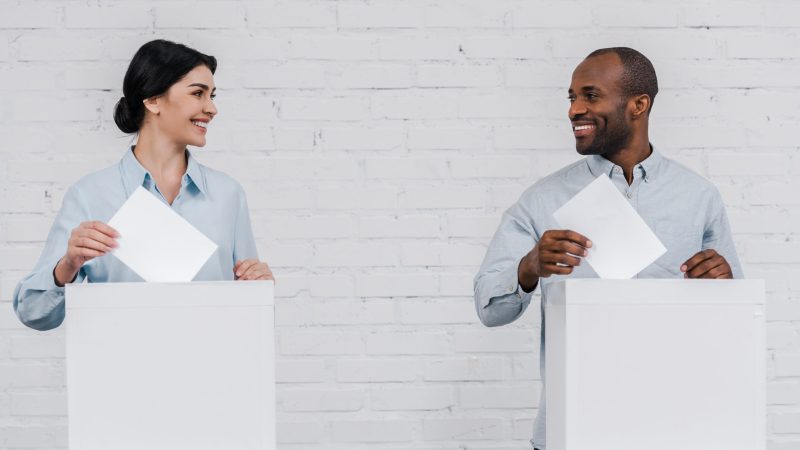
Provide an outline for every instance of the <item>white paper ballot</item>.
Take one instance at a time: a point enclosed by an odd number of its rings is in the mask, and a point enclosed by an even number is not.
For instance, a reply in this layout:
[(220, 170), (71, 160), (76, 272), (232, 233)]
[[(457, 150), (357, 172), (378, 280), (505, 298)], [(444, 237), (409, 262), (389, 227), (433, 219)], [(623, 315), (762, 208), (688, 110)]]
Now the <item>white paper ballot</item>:
[(119, 246), (111, 252), (147, 282), (184, 282), (191, 281), (209, 258), (217, 250), (217, 245), (169, 207), (140, 186), (134, 192), (110, 220), (108, 224), (119, 232), (120, 236), (117, 240)]
[(554, 213), (554, 217), (561, 227), (575, 231), (590, 239), (592, 244), (585, 259), (601, 278), (628, 279), (634, 276), (666, 252), (666, 248), (605, 174), (601, 175), (577, 194)]

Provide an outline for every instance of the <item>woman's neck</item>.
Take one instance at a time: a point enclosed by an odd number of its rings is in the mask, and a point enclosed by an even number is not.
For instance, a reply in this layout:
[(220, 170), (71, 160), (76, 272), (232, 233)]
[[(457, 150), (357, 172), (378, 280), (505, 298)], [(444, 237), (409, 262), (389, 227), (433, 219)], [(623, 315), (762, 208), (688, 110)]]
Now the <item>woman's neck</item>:
[(147, 128), (143, 128), (140, 132), (135, 148), (134, 152), (137, 159), (144, 168), (157, 180), (169, 180), (182, 177), (186, 171), (187, 165), (186, 147), (182, 145), (178, 145)]

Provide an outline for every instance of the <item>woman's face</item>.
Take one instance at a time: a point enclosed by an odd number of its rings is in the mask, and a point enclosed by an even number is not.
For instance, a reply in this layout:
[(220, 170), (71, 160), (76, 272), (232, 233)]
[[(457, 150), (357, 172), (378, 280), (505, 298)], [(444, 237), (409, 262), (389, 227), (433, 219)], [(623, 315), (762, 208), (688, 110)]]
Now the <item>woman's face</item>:
[(182, 146), (189, 145), (200, 147), (206, 145), (206, 138), (207, 128), (210, 122), (217, 113), (213, 100), (215, 96), (215, 88), (212, 74), (208, 67), (201, 65), (188, 72), (183, 78), (171, 86), (166, 93), (158, 98), (158, 129), (172, 140)]

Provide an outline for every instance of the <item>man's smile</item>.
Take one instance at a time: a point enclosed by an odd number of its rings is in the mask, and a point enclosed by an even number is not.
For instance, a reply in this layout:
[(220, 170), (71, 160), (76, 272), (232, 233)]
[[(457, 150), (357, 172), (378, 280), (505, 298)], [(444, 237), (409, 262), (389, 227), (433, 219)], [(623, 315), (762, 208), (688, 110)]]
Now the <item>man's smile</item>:
[(594, 132), (596, 125), (592, 123), (573, 123), (573, 130), (575, 137), (581, 137), (586, 136)]

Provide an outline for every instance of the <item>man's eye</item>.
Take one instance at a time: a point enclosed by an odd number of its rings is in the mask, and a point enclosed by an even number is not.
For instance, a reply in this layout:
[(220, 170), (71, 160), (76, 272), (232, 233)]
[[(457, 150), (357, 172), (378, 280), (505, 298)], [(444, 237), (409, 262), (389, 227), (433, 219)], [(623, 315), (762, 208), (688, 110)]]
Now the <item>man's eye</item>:
[(588, 99), (593, 100), (597, 98), (598, 97), (597, 94), (592, 93), (588, 93), (586, 96)]
[(567, 97), (569, 102), (571, 103), (575, 101), (576, 99), (576, 97), (574, 96), (569, 96)]

